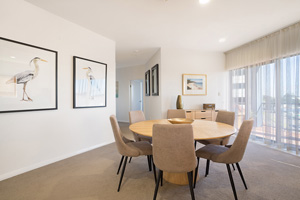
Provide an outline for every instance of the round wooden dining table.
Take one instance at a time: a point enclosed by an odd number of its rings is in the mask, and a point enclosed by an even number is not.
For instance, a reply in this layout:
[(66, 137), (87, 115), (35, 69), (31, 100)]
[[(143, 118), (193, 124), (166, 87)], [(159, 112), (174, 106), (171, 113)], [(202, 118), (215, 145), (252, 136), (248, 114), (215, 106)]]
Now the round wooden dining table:
[[(193, 128), (194, 138), (196, 140), (200, 140), (219, 139), (230, 136), (236, 132), (236, 130), (233, 126), (226, 124), (218, 122), (201, 120), (195, 120), (192, 124)], [(153, 124), (172, 124), (166, 119), (162, 119), (158, 120), (148, 120), (136, 123), (130, 125), (129, 128), (132, 132), (145, 136), (152, 137), (152, 132)], [(187, 185), (188, 183), (188, 179), (186, 173), (170, 173), (164, 172), (164, 179), (169, 182), (180, 185)]]

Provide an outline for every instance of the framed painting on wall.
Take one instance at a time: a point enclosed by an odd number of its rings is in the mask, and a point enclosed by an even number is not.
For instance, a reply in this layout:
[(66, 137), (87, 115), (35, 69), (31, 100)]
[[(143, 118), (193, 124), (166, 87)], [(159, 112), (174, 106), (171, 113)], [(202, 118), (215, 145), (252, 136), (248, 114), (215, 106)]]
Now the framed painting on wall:
[(207, 76), (204, 74), (183, 74), (182, 77), (182, 87), (183, 95), (207, 95)]
[(157, 63), (155, 66), (151, 68), (152, 76), (152, 96), (159, 96), (159, 66)]
[(150, 70), (148, 70), (145, 74), (145, 96), (150, 96)]
[(55, 51), (40, 47), (12, 40), (0, 37), (0, 113), (30, 111), (53, 110), (57, 109), (57, 51)]
[(91, 60), (75, 56), (73, 58), (73, 108), (87, 108), (102, 107), (106, 107), (107, 82), (107, 64), (96, 61)]
[(119, 96), (119, 81), (116, 81), (116, 98), (120, 97)]

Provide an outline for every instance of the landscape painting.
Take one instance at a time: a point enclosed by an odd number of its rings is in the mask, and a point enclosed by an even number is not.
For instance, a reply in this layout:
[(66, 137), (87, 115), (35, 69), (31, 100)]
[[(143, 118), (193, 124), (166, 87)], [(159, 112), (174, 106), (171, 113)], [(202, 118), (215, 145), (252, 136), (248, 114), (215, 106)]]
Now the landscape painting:
[(202, 74), (183, 74), (182, 81), (182, 85), (183, 95), (207, 95), (207, 76)]
[(47, 49), (4, 38), (0, 38), (0, 113), (47, 110), (57, 109), (57, 52), (52, 50)]

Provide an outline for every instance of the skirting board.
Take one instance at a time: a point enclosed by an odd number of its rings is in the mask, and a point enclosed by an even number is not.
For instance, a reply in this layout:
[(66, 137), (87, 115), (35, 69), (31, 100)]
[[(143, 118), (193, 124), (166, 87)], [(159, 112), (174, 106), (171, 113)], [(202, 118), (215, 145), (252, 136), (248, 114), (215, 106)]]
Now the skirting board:
[(26, 167), (4, 174), (0, 176), (0, 181), (16, 176), (33, 170), (50, 164), (66, 159), (83, 153), (87, 152), (100, 147), (113, 143), (114, 141), (110, 142), (108, 142), (100, 144), (87, 148), (80, 150), (76, 152), (61, 156), (51, 159)]

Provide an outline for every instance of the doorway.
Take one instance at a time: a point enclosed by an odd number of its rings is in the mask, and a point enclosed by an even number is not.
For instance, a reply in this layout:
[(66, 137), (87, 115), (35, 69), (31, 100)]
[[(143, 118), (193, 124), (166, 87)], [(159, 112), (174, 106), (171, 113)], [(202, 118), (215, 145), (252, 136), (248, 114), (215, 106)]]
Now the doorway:
[(130, 109), (131, 111), (142, 110), (143, 112), (143, 106), (144, 108), (143, 101), (143, 80), (131, 80), (130, 83)]

